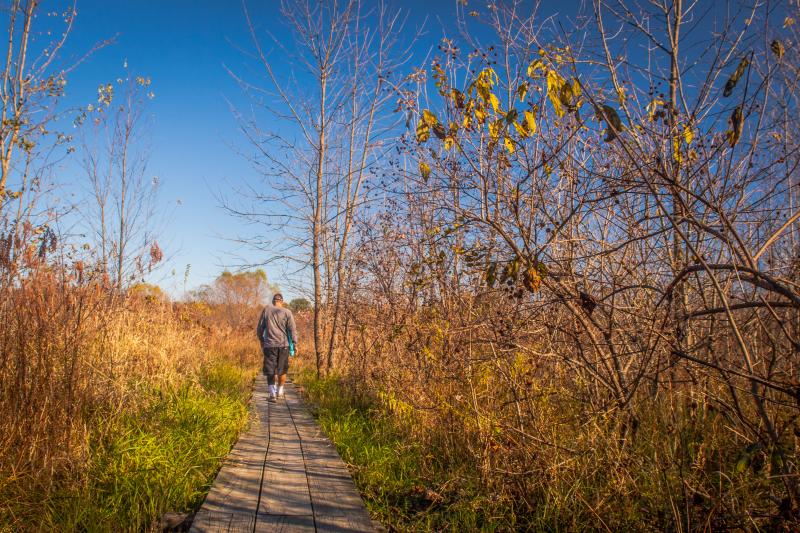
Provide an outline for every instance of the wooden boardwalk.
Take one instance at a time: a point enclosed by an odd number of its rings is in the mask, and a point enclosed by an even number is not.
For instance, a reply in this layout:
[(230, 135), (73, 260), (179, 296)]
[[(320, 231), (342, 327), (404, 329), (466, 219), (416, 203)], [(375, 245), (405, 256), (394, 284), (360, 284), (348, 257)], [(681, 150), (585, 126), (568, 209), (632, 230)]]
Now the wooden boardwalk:
[(243, 433), (226, 459), (191, 527), (191, 532), (371, 532), (375, 530), (363, 503), (341, 458), (305, 407), (293, 384), (286, 385), (286, 399), (273, 404), (267, 401), (267, 386), (265, 376), (259, 375), (256, 380), (252, 401), (249, 429)]

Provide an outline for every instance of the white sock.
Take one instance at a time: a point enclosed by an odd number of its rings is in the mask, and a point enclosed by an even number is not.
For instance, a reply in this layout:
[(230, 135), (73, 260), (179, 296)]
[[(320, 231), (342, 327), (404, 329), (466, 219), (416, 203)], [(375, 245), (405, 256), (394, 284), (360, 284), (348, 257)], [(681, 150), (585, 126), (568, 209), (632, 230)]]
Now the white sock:
[(274, 396), (276, 393), (276, 387), (273, 383), (273, 385), (269, 385), (269, 393)]
[(279, 396), (284, 394), (284, 386), (282, 385), (278, 387), (278, 394)]

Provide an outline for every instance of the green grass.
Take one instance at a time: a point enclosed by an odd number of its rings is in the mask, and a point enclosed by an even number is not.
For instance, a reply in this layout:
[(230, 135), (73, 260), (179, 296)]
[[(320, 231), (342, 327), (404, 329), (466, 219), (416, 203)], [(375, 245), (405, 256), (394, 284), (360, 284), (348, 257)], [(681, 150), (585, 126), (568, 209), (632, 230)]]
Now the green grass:
[(110, 531), (147, 531), (163, 513), (169, 511), (190, 511), (198, 507), (211, 484), (222, 459), (227, 453), (247, 420), (247, 402), (253, 374), (233, 365), (219, 364), (204, 369), (196, 383), (186, 383), (171, 389), (149, 388), (143, 391), (145, 409), (115, 418), (95, 433), (90, 444), (90, 466), (84, 482), (78, 487), (73, 487), (49, 501), (44, 513), (42, 528), (47, 530)]
[(493, 498), (481, 485), (478, 473), (465, 462), (449, 462), (436, 449), (423, 449), (407, 431), (408, 421), (401, 421), (367, 398), (360, 397), (344, 386), (337, 376), (318, 378), (313, 372), (302, 372), (296, 379), (302, 386), (320, 425), (335, 444), (344, 461), (350, 466), (357, 487), (364, 497), (371, 516), (393, 530), (402, 531), (507, 531), (517, 526), (511, 503)]

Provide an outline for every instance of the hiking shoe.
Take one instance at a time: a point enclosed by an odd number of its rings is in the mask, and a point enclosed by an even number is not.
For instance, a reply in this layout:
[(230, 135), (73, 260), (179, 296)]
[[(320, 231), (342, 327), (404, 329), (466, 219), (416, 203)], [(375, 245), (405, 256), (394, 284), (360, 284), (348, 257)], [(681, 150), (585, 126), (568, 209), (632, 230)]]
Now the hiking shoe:
[(276, 398), (275, 394), (271, 393), (269, 395), (268, 401), (274, 403), (277, 401)]
[(285, 391), (283, 387), (281, 385), (278, 390), (278, 398), (285, 398)]

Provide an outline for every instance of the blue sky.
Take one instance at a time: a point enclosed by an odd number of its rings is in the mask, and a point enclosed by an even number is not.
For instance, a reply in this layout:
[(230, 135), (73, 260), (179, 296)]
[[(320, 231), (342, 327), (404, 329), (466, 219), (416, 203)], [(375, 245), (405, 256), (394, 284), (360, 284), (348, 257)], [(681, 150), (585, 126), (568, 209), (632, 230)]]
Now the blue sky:
[[(224, 267), (246, 262), (256, 265), (267, 258), (224, 239), (241, 233), (241, 221), (227, 215), (220, 207), (214, 193), (251, 181), (256, 175), (249, 162), (236, 151), (249, 149), (228, 104), (246, 108), (247, 98), (225, 68), (244, 73), (256, 63), (246, 55), (253, 50), (240, 0), (77, 0), (78, 16), (61, 62), (67, 65), (86, 54), (97, 43), (115, 36), (115, 42), (96, 51), (69, 76), (65, 105), (81, 106), (96, 101), (98, 85), (121, 77), (125, 60), (133, 74), (151, 76), (155, 98), (150, 105), (152, 120), (148, 176), (158, 176), (162, 186), (160, 198), (162, 212), (170, 214), (158, 237), (168, 261), (153, 279), (174, 296), (180, 296), (184, 289), (212, 281)], [(408, 27), (418, 27), (426, 21), (427, 33), (418, 45), (419, 63), (443, 33), (443, 26), (451, 25), (457, 0), (396, 0), (395, 4), (409, 12)], [(260, 30), (267, 30), (286, 43), (292, 42), (278, 15), (278, 0), (251, 0), (247, 3)], [(575, 10), (577, 2), (543, 2), (541, 16)], [(68, 163), (61, 169), (68, 183), (81, 182), (81, 172)], [(281, 265), (269, 265), (265, 269), (271, 282), (283, 283)], [(279, 77), (289, 75), (289, 67), (280, 63)], [(189, 277), (183, 285), (187, 265), (191, 265)], [(482, 10), (486, 2), (470, 2)], [(282, 127), (278, 124), (270, 124), (266, 129)]]
[[(68, 78), (66, 105), (84, 105), (95, 102), (98, 84), (112, 81), (124, 74), (123, 64), (126, 60), (132, 74), (151, 76), (155, 97), (149, 105), (152, 116), (148, 176), (157, 176), (162, 184), (160, 200), (162, 210), (169, 214), (159, 239), (168, 261), (152, 279), (177, 297), (183, 292), (186, 266), (191, 265), (186, 289), (209, 282), (225, 267), (245, 261), (257, 264), (265, 258), (227, 240), (238, 233), (240, 221), (230, 217), (219, 206), (214, 191), (233, 187), (255, 177), (251, 164), (236, 151), (249, 149), (229, 106), (247, 106), (246, 97), (227, 71), (244, 72), (255, 64), (247, 55), (252, 49), (240, 1), (211, 0), (121, 1), (77, 0), (78, 16), (62, 57), (62, 64), (70, 65), (100, 42), (114, 37), (112, 43), (92, 53)], [(252, 17), (260, 27), (289, 42), (289, 36), (278, 20), (276, 0), (248, 2)], [(438, 2), (401, 2), (402, 6), (410, 10), (412, 23), (418, 25), (431, 16), (427, 27), (438, 27), (436, 20), (454, 9), (454, 1), (442, 0)], [(73, 184), (81, 180), (80, 171), (66, 162), (61, 170)], [(281, 269), (280, 265), (266, 267), (270, 281), (281, 284)]]
[[(114, 42), (93, 53), (68, 79), (68, 104), (90, 104), (95, 99), (98, 84), (116, 79), (124, 73), (123, 62), (127, 62), (132, 73), (151, 77), (155, 97), (149, 105), (151, 114), (149, 176), (158, 176), (161, 183), (160, 203), (167, 216), (159, 240), (169, 261), (153, 279), (176, 296), (183, 291), (186, 266), (191, 265), (187, 288), (211, 281), (225, 266), (235, 261), (229, 254), (248, 255), (223, 238), (235, 234), (237, 221), (229, 217), (219, 208), (213, 192), (229, 183), (238, 183), (253, 175), (249, 163), (234, 150), (244, 143), (226, 99), (236, 105), (244, 104), (242, 92), (225, 70), (225, 65), (235, 70), (242, 68), (246, 58), (238, 48), (246, 46), (246, 24), (239, 2), (209, 1), (201, 2), (184, 0), (125, 2), (79, 0), (78, 15), (64, 58), (79, 58), (98, 42), (114, 37)], [(254, 263), (262, 261), (258, 256), (247, 256)]]

